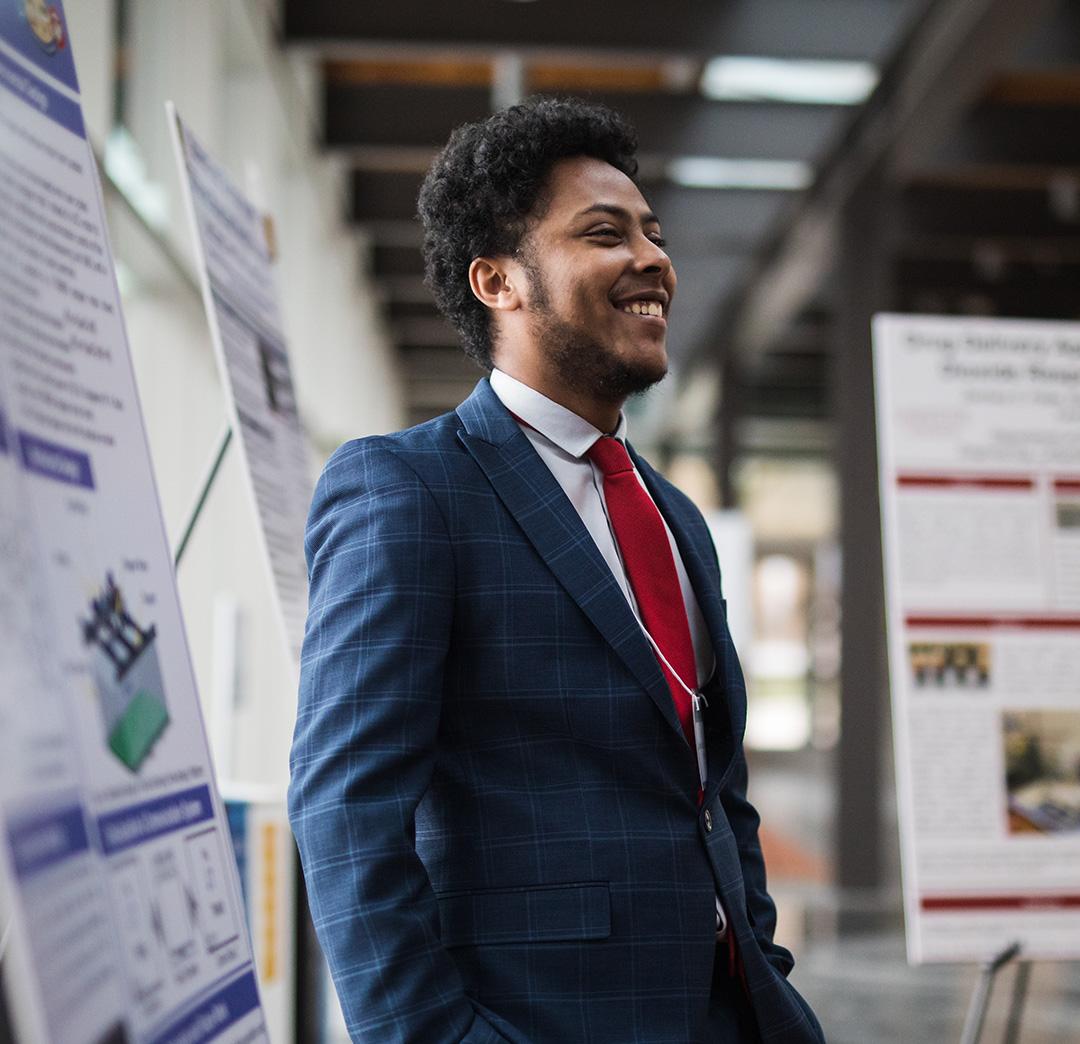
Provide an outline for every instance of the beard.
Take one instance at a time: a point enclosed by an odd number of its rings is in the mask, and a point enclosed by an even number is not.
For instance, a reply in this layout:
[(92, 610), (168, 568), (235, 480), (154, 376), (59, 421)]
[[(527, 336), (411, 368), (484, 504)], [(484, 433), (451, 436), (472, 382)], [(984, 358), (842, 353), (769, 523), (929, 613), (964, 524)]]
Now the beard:
[(606, 345), (592, 336), (586, 327), (563, 320), (553, 312), (544, 278), (535, 263), (525, 263), (530, 277), (529, 305), (532, 311), (531, 328), (536, 342), (560, 379), (566, 386), (587, 391), (596, 401), (619, 406), (629, 397), (641, 394), (664, 378), (667, 368), (658, 369), (644, 361), (637, 363), (620, 358)]

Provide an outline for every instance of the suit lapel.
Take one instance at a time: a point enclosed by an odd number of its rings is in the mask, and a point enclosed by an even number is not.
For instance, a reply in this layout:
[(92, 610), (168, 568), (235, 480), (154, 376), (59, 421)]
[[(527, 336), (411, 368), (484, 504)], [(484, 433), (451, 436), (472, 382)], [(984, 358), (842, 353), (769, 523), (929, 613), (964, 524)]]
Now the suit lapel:
[(551, 571), (644, 688), (675, 732), (682, 732), (667, 683), (618, 584), (576, 511), (552, 474), (484, 378), (457, 412), (464, 426), (457, 436), (487, 477), (495, 491)]

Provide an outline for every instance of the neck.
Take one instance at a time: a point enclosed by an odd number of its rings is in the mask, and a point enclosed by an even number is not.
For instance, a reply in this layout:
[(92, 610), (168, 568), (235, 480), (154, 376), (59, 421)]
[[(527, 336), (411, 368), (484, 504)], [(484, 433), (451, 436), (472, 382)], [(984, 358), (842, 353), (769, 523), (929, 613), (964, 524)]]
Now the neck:
[(618, 427), (623, 400), (616, 402), (599, 401), (578, 389), (568, 388), (540, 373), (535, 373), (510, 361), (499, 360), (496, 364), (500, 370), (581, 417), (602, 432), (610, 434)]

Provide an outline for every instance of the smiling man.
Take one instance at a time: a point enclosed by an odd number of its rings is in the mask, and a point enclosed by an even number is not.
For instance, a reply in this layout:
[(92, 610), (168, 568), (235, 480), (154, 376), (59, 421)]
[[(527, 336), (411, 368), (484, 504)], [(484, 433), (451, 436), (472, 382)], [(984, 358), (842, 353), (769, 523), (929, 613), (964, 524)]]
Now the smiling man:
[(627, 444), (623, 402), (662, 379), (667, 370), (666, 333), (677, 280), (656, 217), (636, 185), (635, 135), (613, 111), (579, 102), (541, 99), (456, 130), (426, 178), (420, 197), (429, 285), (470, 355), (490, 374), (456, 411), (403, 433), (348, 442), (329, 460), (316, 491), (307, 537), (311, 590), (290, 790), (290, 813), (302, 856), (313, 916), (354, 1041), (537, 1044), (732, 1044), (756, 1041), (814, 1044), (824, 1039), (811, 1010), (786, 980), (793, 958), (772, 941), (776, 912), (768, 895), (742, 747), (746, 690), (727, 628), (716, 555), (701, 514)]

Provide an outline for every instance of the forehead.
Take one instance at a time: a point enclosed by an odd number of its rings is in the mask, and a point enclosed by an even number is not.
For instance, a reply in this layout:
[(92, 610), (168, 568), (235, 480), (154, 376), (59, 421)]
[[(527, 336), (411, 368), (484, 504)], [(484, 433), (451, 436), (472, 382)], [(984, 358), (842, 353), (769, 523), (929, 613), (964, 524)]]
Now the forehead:
[(652, 216), (650, 208), (637, 186), (628, 176), (604, 161), (591, 157), (578, 156), (559, 160), (553, 166), (545, 182), (543, 210), (539, 219), (541, 226), (549, 221), (564, 221), (595, 205), (601, 204), (622, 208), (637, 220)]

